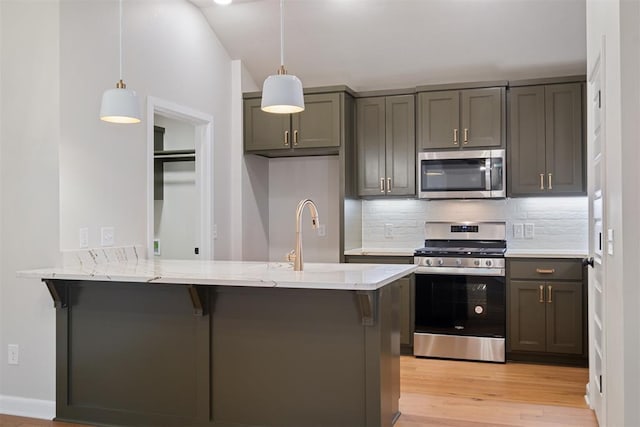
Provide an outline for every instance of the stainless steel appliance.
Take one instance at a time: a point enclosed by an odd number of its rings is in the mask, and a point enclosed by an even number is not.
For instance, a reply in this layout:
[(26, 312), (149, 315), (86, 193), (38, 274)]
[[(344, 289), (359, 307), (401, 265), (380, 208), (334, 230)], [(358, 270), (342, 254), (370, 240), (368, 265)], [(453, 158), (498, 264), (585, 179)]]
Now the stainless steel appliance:
[(500, 362), (505, 362), (505, 340), (506, 318), (505, 276), (506, 224), (502, 222), (463, 223), (427, 222), (425, 226), (426, 238), (425, 247), (415, 250), (414, 261), (417, 266), (415, 288), (415, 314), (414, 355), (418, 356)]
[(432, 199), (437, 198), (506, 198), (505, 171), (505, 149), (495, 150), (428, 151), (418, 153), (417, 168), (418, 183), (419, 189), (418, 194), (420, 198)]

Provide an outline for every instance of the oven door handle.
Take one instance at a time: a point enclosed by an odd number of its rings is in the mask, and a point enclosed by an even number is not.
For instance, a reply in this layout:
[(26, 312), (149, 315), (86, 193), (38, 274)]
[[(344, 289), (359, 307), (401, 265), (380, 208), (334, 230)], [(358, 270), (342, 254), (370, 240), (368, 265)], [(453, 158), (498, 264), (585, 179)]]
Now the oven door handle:
[(492, 159), (489, 157), (485, 159), (485, 189), (488, 191), (492, 190), (491, 169)]
[(445, 274), (450, 275), (484, 276), (503, 277), (505, 276), (505, 268), (481, 268), (472, 267), (468, 268), (462, 267), (438, 267), (418, 266), (415, 272), (417, 274), (428, 274), (441, 275)]

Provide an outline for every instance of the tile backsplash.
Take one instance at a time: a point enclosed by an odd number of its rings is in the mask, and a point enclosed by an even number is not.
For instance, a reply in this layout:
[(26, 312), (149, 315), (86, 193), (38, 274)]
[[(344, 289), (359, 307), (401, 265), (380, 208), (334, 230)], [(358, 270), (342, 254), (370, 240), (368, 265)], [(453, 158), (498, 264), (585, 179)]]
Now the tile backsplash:
[[(546, 249), (588, 251), (588, 197), (555, 197), (553, 198), (521, 198), (490, 200), (362, 200), (362, 247), (367, 248), (414, 248), (422, 246), (424, 242), (424, 221), (506, 221), (508, 249)], [(522, 223), (522, 237), (513, 233)], [(533, 236), (524, 232), (526, 228), (533, 232)]]

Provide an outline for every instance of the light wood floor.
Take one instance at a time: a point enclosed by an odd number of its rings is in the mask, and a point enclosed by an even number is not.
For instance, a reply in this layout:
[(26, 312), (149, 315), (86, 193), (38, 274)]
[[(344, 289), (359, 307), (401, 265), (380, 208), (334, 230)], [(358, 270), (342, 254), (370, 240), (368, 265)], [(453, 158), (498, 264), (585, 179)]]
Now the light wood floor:
[[(402, 415), (394, 427), (499, 427), (518, 426), (563, 427), (567, 426), (598, 427), (595, 417), (584, 401), (585, 385), (588, 379), (588, 369), (512, 363), (498, 364), (421, 359), (404, 355), (401, 359), (401, 393), (400, 408)], [(0, 427), (80, 427), (80, 425), (15, 417), (0, 415)]]

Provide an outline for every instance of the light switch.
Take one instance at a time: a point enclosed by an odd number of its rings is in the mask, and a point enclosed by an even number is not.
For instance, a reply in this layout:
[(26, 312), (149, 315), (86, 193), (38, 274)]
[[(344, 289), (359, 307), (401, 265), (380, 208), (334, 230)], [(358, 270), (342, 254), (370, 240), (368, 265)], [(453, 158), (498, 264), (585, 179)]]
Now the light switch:
[(87, 227), (84, 227), (79, 229), (79, 246), (81, 249), (86, 248), (88, 248), (89, 244), (89, 231)]
[(534, 237), (534, 231), (535, 227), (533, 223), (527, 223), (525, 224), (524, 225), (524, 235), (526, 239), (533, 239)]

